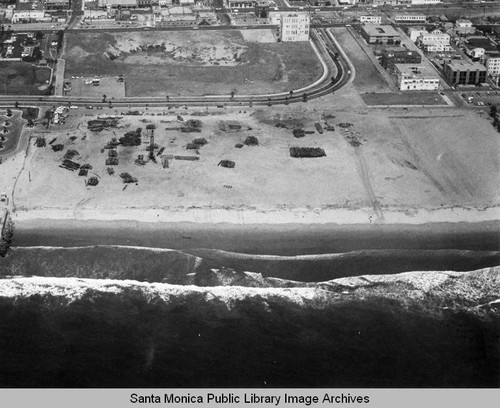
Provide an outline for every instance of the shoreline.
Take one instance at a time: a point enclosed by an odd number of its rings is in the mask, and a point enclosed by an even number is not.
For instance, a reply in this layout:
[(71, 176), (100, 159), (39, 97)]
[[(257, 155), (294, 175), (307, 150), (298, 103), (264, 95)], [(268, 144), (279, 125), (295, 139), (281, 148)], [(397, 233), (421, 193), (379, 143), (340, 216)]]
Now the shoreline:
[(488, 220), (475, 219), (468, 221), (453, 219), (423, 223), (357, 223), (305, 222), (305, 218), (299, 219), (288, 218), (287, 223), (277, 223), (278, 218), (273, 218), (274, 223), (232, 223), (225, 220), (197, 220), (182, 218), (170, 218), (170, 221), (145, 222), (141, 219), (125, 219), (57, 218), (58, 213), (54, 212), (52, 217), (39, 218), (13, 217), (16, 229), (13, 246), (63, 246), (122, 245), (183, 250), (207, 248), (250, 254), (283, 255), (298, 255), (340, 253), (365, 249), (453, 249), (495, 251), (500, 250), (500, 219)]
[(216, 224), (225, 223), (239, 225), (250, 225), (271, 224), (275, 225), (290, 224), (325, 224), (348, 225), (358, 224), (363, 225), (397, 225), (402, 224), (417, 225), (435, 223), (470, 223), (487, 222), (500, 220), (500, 206), (490, 206), (482, 208), (452, 206), (454, 207), (431, 208), (381, 209), (382, 216), (376, 214), (373, 208), (355, 209), (339, 208), (323, 209), (319, 208), (267, 209), (194, 208), (154, 209), (129, 208), (116, 210), (98, 209), (48, 209), (11, 212), (14, 222), (19, 223), (26, 223), (38, 220), (77, 221), (106, 221), (153, 223), (179, 223), (190, 222), (204, 224)]

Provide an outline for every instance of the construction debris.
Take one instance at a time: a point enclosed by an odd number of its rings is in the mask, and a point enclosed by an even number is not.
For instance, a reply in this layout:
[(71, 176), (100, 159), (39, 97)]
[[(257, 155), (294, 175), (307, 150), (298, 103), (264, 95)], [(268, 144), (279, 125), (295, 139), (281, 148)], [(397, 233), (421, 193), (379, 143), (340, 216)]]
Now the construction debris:
[(293, 128), (293, 133), (294, 137), (299, 138), (304, 137), (305, 135), (305, 131), (303, 129), (299, 128), (295, 128), (294, 130)]
[(316, 130), (317, 128), (318, 133), (323, 134), (323, 128), (319, 122), (316, 122), (315, 124)]
[(144, 161), (144, 155), (140, 154), (139, 154), (137, 159), (135, 160), (135, 164), (138, 165), (145, 165), (146, 163), (146, 161)]
[(109, 150), (108, 151), (108, 157), (115, 158), (113, 157), (118, 157), (118, 152), (116, 150), (112, 149), (111, 149)]
[(69, 149), (71, 150), (67, 150), (64, 156), (64, 159), (69, 159), (71, 160), (74, 156), (78, 156), (79, 155), (78, 151)]
[(114, 175), (115, 172), (113, 168), (112, 167), (108, 167), (107, 170), (108, 174), (110, 175)]
[(52, 146), (52, 150), (55, 152), (62, 151), (64, 149), (64, 145), (62, 144), (57, 144)]
[(106, 144), (105, 149), (113, 149), (117, 147), (120, 143), (117, 139), (118, 138), (112, 138), (112, 140)]
[(76, 170), (80, 168), (80, 164), (72, 161), (66, 158), (60, 166), (61, 167), (72, 171)]
[(244, 145), (242, 143), (238, 143), (234, 146), (237, 148), (242, 148)]
[(38, 147), (45, 147), (46, 145), (46, 139), (43, 137), (37, 137), (35, 144)]
[(84, 168), (80, 168), (79, 174), (77, 175), (82, 176), (87, 176), (88, 174), (88, 170)]
[(248, 136), (244, 142), (245, 145), (250, 146), (258, 146), (259, 144), (257, 137), (253, 136)]
[(230, 160), (221, 160), (218, 164), (218, 166), (221, 166), (227, 168), (234, 168), (235, 166), (235, 162)]
[(99, 181), (97, 177), (90, 177), (87, 181), (86, 185), (87, 184), (89, 186), (97, 186), (99, 183)]
[(128, 173), (124, 172), (126, 173), (121, 173), (120, 176), (122, 178), (123, 182), (127, 184), (130, 183), (137, 183), (138, 181), (138, 179), (134, 177), (133, 177)]
[(110, 157), (106, 159), (105, 164), (107, 166), (114, 166), (119, 164), (119, 162), (118, 158), (114, 157)]
[(290, 153), (291, 157), (300, 158), (313, 158), (322, 157), (326, 156), (324, 149), (315, 147), (290, 147)]
[(183, 160), (194, 161), (199, 160), (199, 156), (189, 156), (175, 155), (173, 158), (177, 160)]
[(142, 128), (138, 128), (134, 131), (132, 131), (125, 133), (125, 135), (119, 139), (121, 145), (126, 146), (139, 146), (141, 143), (141, 138)]
[(338, 126), (342, 128), (348, 128), (354, 125), (352, 123), (344, 122), (343, 123), (339, 123)]
[(105, 129), (112, 127), (116, 127), (120, 118), (114, 117), (109, 117), (107, 118), (100, 118), (93, 120), (88, 121), (87, 124), (88, 129), (93, 132), (99, 132)]

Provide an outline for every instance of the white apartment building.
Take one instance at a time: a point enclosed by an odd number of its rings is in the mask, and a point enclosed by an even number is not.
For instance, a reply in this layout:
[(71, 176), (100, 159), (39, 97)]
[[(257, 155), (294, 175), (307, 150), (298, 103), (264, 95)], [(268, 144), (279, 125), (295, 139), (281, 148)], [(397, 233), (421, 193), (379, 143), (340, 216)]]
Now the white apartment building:
[(433, 5), (441, 3), (441, 0), (411, 0), (411, 4), (414, 5)]
[(19, 11), (15, 11), (12, 16), (12, 23), (17, 23), (27, 21), (33, 22), (42, 20), (45, 16), (45, 12), (44, 11), (36, 10), (23, 10)]
[(437, 75), (429, 69), (423, 66), (417, 66), (410, 64), (395, 64), (395, 68), (398, 78), (398, 86), (401, 91), (414, 90), (438, 90), (440, 81)]
[(439, 30), (433, 30), (432, 32), (423, 34), (417, 39), (417, 43), (424, 51), (429, 52), (444, 52), (453, 50), (450, 44), (450, 35)]
[(485, 65), (488, 71), (488, 75), (492, 77), (499, 77), (500, 75), (500, 56), (487, 56), (485, 61)]
[(408, 32), (410, 40), (414, 43), (416, 43), (419, 37), (420, 37), (424, 34), (427, 34), (428, 32), (427, 30), (421, 27), (411, 27)]
[(394, 17), (394, 21), (398, 23), (425, 23), (426, 21), (426, 16), (424, 15), (416, 15), (403, 14), (399, 15), (395, 15)]
[(381, 16), (363, 15), (365, 16), (360, 16), (360, 22), (366, 24), (381, 24), (382, 18)]
[(283, 13), (281, 16), (280, 34), (280, 38), (282, 42), (293, 41), (308, 41), (309, 39), (310, 18), (307, 12), (298, 12), (296, 13)]

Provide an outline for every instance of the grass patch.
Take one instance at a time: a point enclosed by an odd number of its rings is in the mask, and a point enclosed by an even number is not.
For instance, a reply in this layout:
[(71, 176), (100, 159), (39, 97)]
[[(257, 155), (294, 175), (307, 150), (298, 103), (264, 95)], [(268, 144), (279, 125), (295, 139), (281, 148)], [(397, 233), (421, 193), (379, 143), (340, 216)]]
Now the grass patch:
[(50, 94), (46, 81), (50, 79), (50, 70), (46, 68), (38, 68), (29, 63), (18, 61), (20, 62), (0, 62), (0, 93), (8, 95), (43, 95)]
[(381, 105), (441, 105), (445, 103), (441, 96), (438, 92), (407, 92), (403, 93), (363, 94), (361, 96), (365, 103), (372, 106)]

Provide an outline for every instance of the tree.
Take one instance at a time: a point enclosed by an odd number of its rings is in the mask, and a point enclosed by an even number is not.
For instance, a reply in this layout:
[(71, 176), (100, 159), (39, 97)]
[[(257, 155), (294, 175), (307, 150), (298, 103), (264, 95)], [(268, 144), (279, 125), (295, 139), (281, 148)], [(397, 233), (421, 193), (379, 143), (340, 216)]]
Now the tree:
[(285, 97), (285, 105), (288, 105), (289, 103), (289, 98), (287, 97)]
[(19, 106), (19, 102), (17, 101), (16, 100), (14, 105), (15, 109), (17, 109)]
[(7, 113), (6, 111), (7, 117), (11, 117), (13, 114), (12, 115), (12, 110), (11, 109), (7, 109)]
[(290, 90), (289, 93), (290, 97), (294, 96), (293, 95), (293, 90)]
[(492, 105), (490, 108), (490, 117), (495, 118), (497, 114), (497, 107), (496, 105)]
[(308, 100), (307, 94), (305, 92), (302, 96), (303, 102), (307, 102)]
[(107, 95), (103, 94), (103, 98), (102, 102), (105, 103), (106, 101)]
[(235, 92), (233, 90), (231, 93), (231, 99), (234, 99)]

